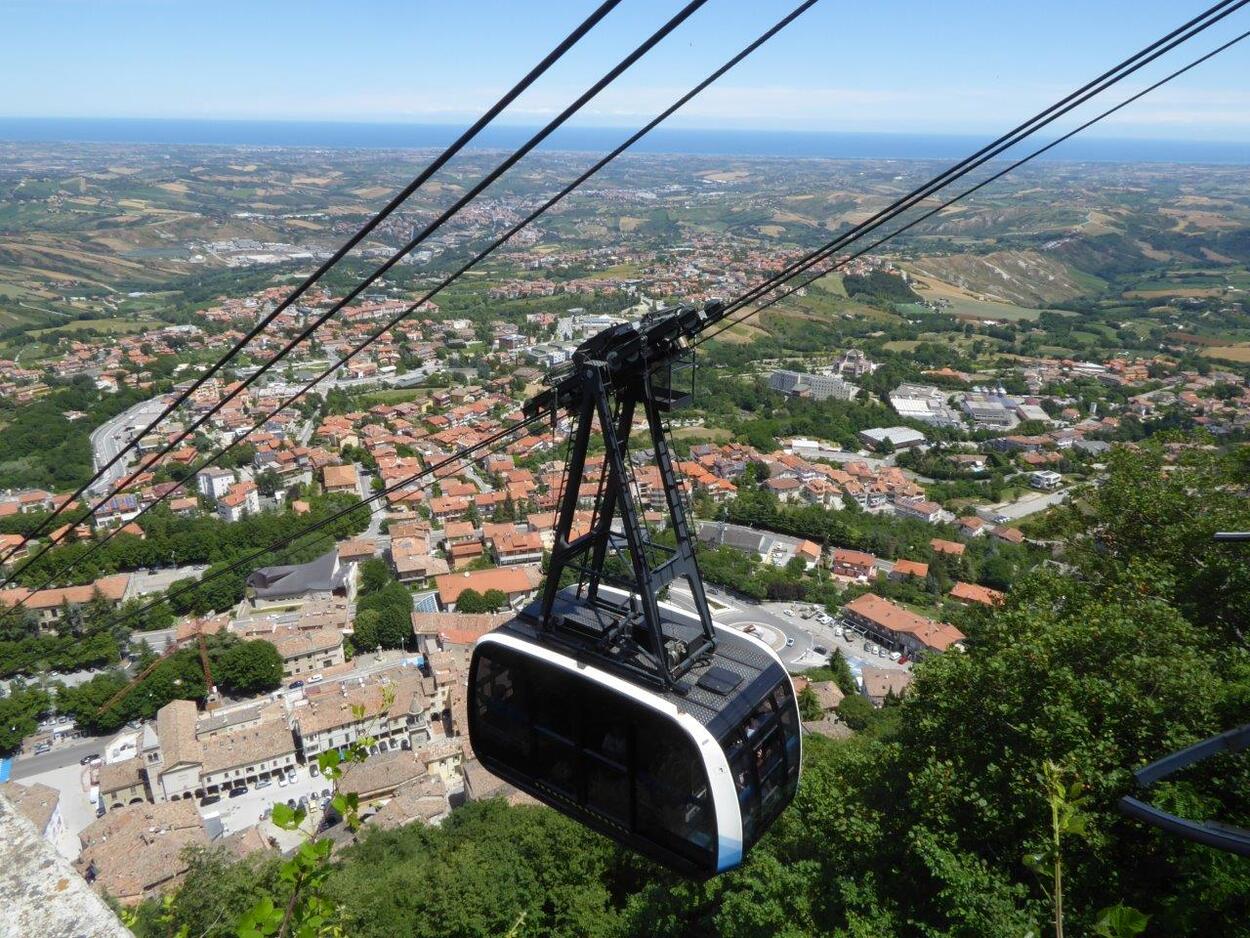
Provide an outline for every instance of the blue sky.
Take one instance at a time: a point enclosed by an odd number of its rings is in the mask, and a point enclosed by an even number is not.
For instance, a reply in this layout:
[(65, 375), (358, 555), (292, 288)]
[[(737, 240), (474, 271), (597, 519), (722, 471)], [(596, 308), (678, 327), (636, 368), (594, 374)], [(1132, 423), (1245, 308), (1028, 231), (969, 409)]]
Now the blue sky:
[[(249, 0), (0, 0), (0, 18), (7, 40), (0, 61), (0, 116), (146, 117), (459, 122), (485, 108), (593, 8), (591, 0)], [(1188, 0), (881, 0), (871, 3), (824, 0), (671, 122), (677, 127), (974, 133), (1003, 128), (1066, 93), (1206, 7)], [(578, 117), (582, 124), (629, 125), (657, 111), (791, 8), (786, 0), (713, 0)], [(1105, 136), (1250, 141), (1250, 44), (1249, 40), (1102, 126)], [(674, 11), (681, 0), (626, 0), (579, 46), (508, 111), (507, 122), (534, 125), (561, 108)], [(1250, 26), (1250, 6), (1142, 73), (1156, 77)]]

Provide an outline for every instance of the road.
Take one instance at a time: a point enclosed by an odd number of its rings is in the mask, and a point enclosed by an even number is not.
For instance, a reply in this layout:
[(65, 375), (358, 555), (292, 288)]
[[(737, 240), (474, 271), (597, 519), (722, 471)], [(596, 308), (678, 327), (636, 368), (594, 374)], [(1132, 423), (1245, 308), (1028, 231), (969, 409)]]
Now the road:
[(153, 573), (139, 571), (132, 574), (124, 596), (125, 599), (165, 590), (176, 581), (189, 578), (198, 578), (208, 569), (208, 565), (189, 565), (184, 567), (160, 568)]
[(978, 514), (987, 519), (999, 516), (1005, 517), (1009, 520), (1017, 520), (1061, 503), (1067, 497), (1068, 489), (1058, 489), (1051, 492), (1034, 492), (1026, 493), (1013, 502), (987, 506), (978, 510)]
[(110, 737), (89, 737), (60, 744), (51, 750), (37, 755), (21, 756), (13, 760), (11, 768), (11, 780), (17, 780), (78, 764), (82, 757), (103, 752), (104, 747)]
[[(783, 664), (791, 671), (800, 671), (825, 665), (833, 648), (839, 649), (854, 671), (858, 672), (864, 665), (889, 669), (907, 669), (908, 666), (893, 662), (889, 658), (865, 654), (862, 641), (836, 637), (834, 623), (823, 625), (814, 618), (805, 619), (797, 614), (787, 615), (787, 610), (814, 608), (804, 604), (758, 602), (729, 594), (713, 587), (707, 587), (709, 602), (714, 604), (712, 610), (713, 618), (719, 623), (736, 627), (752, 624), (774, 630), (786, 638), (786, 646), (776, 650)], [(670, 588), (669, 601), (680, 608), (694, 610), (688, 591), (675, 582)], [(816, 645), (828, 650), (823, 654), (815, 651)]]
[[(167, 405), (167, 397), (161, 396), (137, 404), (98, 427), (90, 435), (93, 454), (93, 468), (97, 471), (117, 455), (133, 438), (136, 431), (144, 428), (157, 418)], [(92, 492), (103, 495), (117, 481), (123, 477), (135, 454), (132, 452), (107, 471), (92, 487)]]

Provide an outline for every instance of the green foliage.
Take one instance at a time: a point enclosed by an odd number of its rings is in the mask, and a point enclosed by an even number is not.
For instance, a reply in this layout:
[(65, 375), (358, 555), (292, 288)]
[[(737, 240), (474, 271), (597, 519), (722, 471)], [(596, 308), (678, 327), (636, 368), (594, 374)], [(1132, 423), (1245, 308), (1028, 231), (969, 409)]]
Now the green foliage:
[(378, 592), (394, 579), (386, 562), (379, 558), (374, 557), (366, 560), (360, 565), (359, 570), (360, 585), (359, 592), (362, 596)]
[(223, 692), (243, 696), (250, 696), (268, 692), (280, 686), (283, 678), (283, 663), (280, 655), (272, 643), (263, 640), (240, 641), (227, 649), (213, 666), (213, 675)]
[(824, 712), (819, 700), (810, 686), (805, 686), (799, 694), (797, 700), (802, 721), (817, 721), (823, 718)]
[[(83, 377), (37, 400), (17, 405), (10, 401), (0, 402), (0, 417), (6, 426), (0, 437), (0, 488), (41, 487), (51, 489), (71, 488), (84, 482), (92, 475), (92, 457), (89, 435), (93, 429), (146, 397), (146, 393), (127, 388), (114, 394), (106, 394), (96, 389), (91, 379)], [(71, 421), (64, 415), (76, 411), (86, 413), (86, 418)]]
[(367, 571), (370, 579), (368, 592), (363, 589), (358, 600), (353, 646), (360, 651), (373, 650), (380, 645), (385, 648), (404, 648), (411, 639), (412, 595), (406, 587), (391, 576), (389, 569), (380, 561), (367, 561), (365, 565), (376, 564)]
[(837, 706), (836, 711), (840, 719), (851, 729), (857, 731), (863, 731), (871, 724), (876, 710), (866, 698), (858, 694), (851, 694), (844, 697)]
[[(854, 693), (838, 708), (842, 718), (863, 728), (845, 743), (806, 737), (803, 778), (795, 801), (736, 871), (705, 882), (679, 880), (546, 809), (480, 801), (458, 809), (444, 825), (369, 832), (339, 855), (317, 894), (331, 919), (348, 935), (632, 935), (674, 938), (687, 935), (984, 938), (1038, 934), (1038, 923), (1054, 918), (1053, 846), (1060, 831), (1064, 918), (1075, 935), (1246, 935), (1250, 869), (1239, 859), (1163, 835), (1119, 814), (1115, 802), (1134, 787), (1133, 769), (1242, 721), (1250, 701), (1250, 660), (1232, 625), (1246, 609), (1231, 560), (1219, 575), (1193, 570), (1211, 551), (1200, 535), (1212, 525), (1250, 527), (1232, 500), (1245, 480), (1243, 465), (1213, 454), (1165, 473), (1148, 450), (1118, 461), (1104, 487), (1067, 520), (1068, 559), (1080, 558), (1075, 575), (1039, 570), (1020, 577), (1006, 603), (970, 617), (968, 651), (924, 660), (906, 699), (876, 711)], [(1250, 819), (1250, 762), (1244, 755), (1213, 761), (1155, 788), (1155, 800), (1182, 815), (1245, 825)], [(252, 892), (253, 924), (269, 929), (292, 895), (290, 878)], [(1063, 801), (1055, 802), (1058, 780), (1045, 766), (1062, 766)], [(1173, 507), (1175, 492), (1191, 494), (1185, 512)], [(1137, 511), (1138, 537), (1120, 514)], [(1176, 530), (1153, 528), (1165, 518)]]
[(52, 696), (38, 687), (23, 687), (20, 682), (16, 682), (4, 696), (0, 696), (0, 756), (10, 755), (20, 748), (24, 738), (36, 732), (39, 722), (51, 708)]

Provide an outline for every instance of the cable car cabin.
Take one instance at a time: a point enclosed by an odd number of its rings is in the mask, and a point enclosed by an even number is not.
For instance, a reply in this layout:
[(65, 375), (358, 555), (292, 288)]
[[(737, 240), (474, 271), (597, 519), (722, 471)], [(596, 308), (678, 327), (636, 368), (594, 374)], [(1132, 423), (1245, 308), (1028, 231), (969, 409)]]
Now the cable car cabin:
[[(474, 753), (489, 771), (553, 808), (684, 875), (704, 878), (733, 868), (793, 799), (799, 779), (801, 748), (799, 715), (792, 683), (776, 654), (760, 640), (717, 625), (716, 653), (705, 666), (692, 669), (671, 692), (630, 675), (602, 655), (579, 647), (527, 620), (533, 609), (478, 640), (469, 675), (469, 730)], [(661, 606), (667, 629), (699, 627), (693, 617), (667, 604)], [(578, 607), (569, 590), (558, 595), (565, 614)]]

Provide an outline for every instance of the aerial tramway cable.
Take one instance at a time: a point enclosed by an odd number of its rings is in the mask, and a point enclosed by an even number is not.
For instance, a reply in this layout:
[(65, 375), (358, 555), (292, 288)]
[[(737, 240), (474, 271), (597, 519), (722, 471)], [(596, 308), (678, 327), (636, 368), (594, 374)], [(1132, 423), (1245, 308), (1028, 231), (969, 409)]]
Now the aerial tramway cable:
[[(325, 369), (259, 419), (246, 431), (201, 461), (197, 470), (216, 461), (279, 413), (289, 407), (336, 370), (342, 367), (393, 327), (458, 279), (526, 227), (569, 195), (683, 106), (814, 5), (818, 0), (805, 0), (800, 5), (728, 60), (645, 125), (608, 153), (462, 266), (399, 313), (368, 335), (339, 360)], [(38, 589), (46, 588), (56, 579), (65, 575), (109, 542), (121, 529), (117, 528), (93, 543), (92, 547), (44, 582)], [(136, 521), (182, 488), (195, 473), (189, 474), (144, 507), (132, 521)]]
[(726, 322), (715, 331), (700, 338), (700, 342), (709, 340), (724, 331), (758, 314), (794, 293), (868, 253), (1038, 157), (1086, 129), (1249, 37), (1250, 31), (1246, 31), (1090, 119), (1051, 142), (1023, 157), (966, 190), (926, 212), (899, 228), (850, 255), (838, 260), (834, 264), (771, 298), (738, 319)]
[[(532, 150), (708, 1), (691, 0), (685, 6), (627, 55), (601, 78), (468, 191), (348, 294), (316, 319), (228, 394), (118, 484), (116, 488), (93, 505), (86, 514), (93, 514), (116, 493), (129, 485), (138, 474), (155, 465), (235, 398), (254, 383), (337, 312), (354, 299), (368, 286), (431, 235)], [(55, 538), (0, 582), (1, 587), (33, 564), (65, 536)]]
[[(75, 502), (143, 439), (217, 373), (257, 336), (343, 258), (439, 170), (607, 15), (622, 0), (605, 0), (545, 57), (440, 154), (410, 183), (398, 193), (356, 233), (241, 339), (167, 406), (162, 412), (46, 518), (16, 546), (0, 557), (1, 565), (41, 532), (71, 504)], [(11, 577), (0, 582), (0, 587), (8, 582)]]
[[(708, 1), (692, 0), (631, 52), (602, 78), (476, 184), (345, 296), (317, 318), (293, 339), (205, 413), (117, 485), (115, 492), (125, 488), (140, 473), (154, 465), (268, 371), (335, 314), (362, 293), (372, 283), (428, 238), (607, 86)], [(113, 496), (111, 492), (90, 508), (88, 514), (93, 513)], [(25, 568), (50, 548), (50, 543), (20, 569)]]
[[(727, 304), (730, 313), (750, 303), (911, 208), (941, 189), (1014, 146), (1067, 113), (1113, 86), (1156, 59), (1197, 35), (1245, 5), (1249, 0), (1218, 3), (1199, 16), (1143, 49), (1063, 99), (893, 202), (862, 222), (858, 223), (738, 296)], [(747, 316), (726, 324), (700, 341), (705, 341)]]
[(242, 557), (188, 585), (108, 620), (99, 628), (111, 628), (132, 619), (136, 620), (146, 612), (170, 600), (193, 592), (208, 583), (248, 565), (265, 556), (291, 547), (295, 542), (319, 531), (344, 517), (394, 493), (409, 487), (426, 477), (445, 478), (455, 473), (449, 471), (440, 473), (476, 454), (489, 455), (500, 442), (511, 435), (540, 423), (551, 415), (543, 411), (525, 417), (497, 431), (485, 439), (462, 449), (428, 466), (385, 487), (356, 503), (341, 509), (287, 537), (273, 542)]

